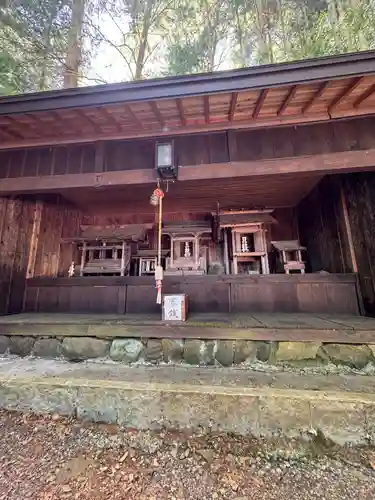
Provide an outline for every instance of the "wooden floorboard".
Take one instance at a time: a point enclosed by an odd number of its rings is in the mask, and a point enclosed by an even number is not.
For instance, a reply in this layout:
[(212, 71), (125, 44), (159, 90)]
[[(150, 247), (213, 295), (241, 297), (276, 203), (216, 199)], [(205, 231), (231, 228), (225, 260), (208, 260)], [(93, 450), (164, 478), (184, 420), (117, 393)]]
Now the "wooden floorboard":
[(0, 317), (0, 335), (69, 337), (67, 336), (83, 336), (103, 338), (119, 338), (123, 337), (144, 338), (212, 339), (241, 340), (327, 342), (359, 344), (364, 343), (375, 343), (375, 319), (356, 316), (325, 315), (321, 316), (306, 314), (271, 314), (260, 313), (231, 315), (225, 314), (200, 314), (192, 315), (187, 322), (175, 324), (162, 322), (157, 316), (135, 315), (84, 315), (62, 314), (24, 314)]

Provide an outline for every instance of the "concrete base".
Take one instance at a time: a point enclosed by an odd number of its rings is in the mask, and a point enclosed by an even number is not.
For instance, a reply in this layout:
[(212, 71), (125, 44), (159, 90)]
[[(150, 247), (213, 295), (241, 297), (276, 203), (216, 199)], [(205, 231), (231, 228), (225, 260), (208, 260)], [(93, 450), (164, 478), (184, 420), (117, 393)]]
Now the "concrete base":
[(372, 442), (375, 437), (375, 397), (373, 393), (374, 377), (332, 376), (321, 377), (321, 384), (309, 375), (307, 381), (292, 374), (272, 374), (268, 377), (261, 373), (217, 368), (177, 369), (173, 367), (150, 368), (88, 363), (77, 365), (57, 361), (8, 359), (0, 362), (0, 407), (7, 410), (28, 411), (39, 413), (55, 413), (142, 429), (158, 429), (162, 428), (229, 432), (244, 435), (266, 436), (275, 435), (308, 438), (319, 432), (339, 444), (350, 443), (362, 444)]

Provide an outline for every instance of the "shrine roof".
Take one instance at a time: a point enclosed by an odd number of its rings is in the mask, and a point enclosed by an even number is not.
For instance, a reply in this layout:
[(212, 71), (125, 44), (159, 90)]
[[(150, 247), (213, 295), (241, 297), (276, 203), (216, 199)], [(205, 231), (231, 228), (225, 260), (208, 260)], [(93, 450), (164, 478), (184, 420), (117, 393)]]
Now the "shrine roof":
[(375, 113), (375, 50), (356, 53), (325, 57), (294, 62), (258, 66), (235, 70), (94, 86), (26, 94), (0, 98), (0, 148), (4, 149), (48, 145), (123, 139), (139, 137), (159, 137), (221, 130), (273, 126), (331, 120)]
[(276, 219), (272, 217), (269, 213), (264, 213), (260, 212), (258, 213), (240, 212), (236, 212), (232, 214), (228, 212), (219, 215), (219, 223), (221, 227), (232, 227), (249, 225), (254, 224), (272, 224), (277, 223)]

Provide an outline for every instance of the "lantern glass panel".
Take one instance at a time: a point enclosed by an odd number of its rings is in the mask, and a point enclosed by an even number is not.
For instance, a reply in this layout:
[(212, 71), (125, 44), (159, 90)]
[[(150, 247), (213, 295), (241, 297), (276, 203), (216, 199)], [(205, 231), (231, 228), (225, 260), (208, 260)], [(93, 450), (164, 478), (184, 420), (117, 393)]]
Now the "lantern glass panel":
[(172, 144), (170, 143), (162, 143), (157, 145), (157, 167), (171, 167), (173, 163), (172, 160)]

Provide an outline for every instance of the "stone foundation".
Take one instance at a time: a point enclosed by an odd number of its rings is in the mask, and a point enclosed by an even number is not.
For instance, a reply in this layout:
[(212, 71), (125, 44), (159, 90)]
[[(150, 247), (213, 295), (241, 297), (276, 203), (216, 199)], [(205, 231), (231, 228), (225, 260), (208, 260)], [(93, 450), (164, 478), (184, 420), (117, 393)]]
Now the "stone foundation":
[(90, 359), (106, 357), (121, 363), (130, 364), (142, 362), (156, 364), (161, 362), (202, 366), (211, 365), (229, 366), (260, 361), (272, 364), (311, 365), (323, 365), (329, 363), (348, 366), (357, 369), (362, 369), (369, 363), (375, 363), (375, 345), (302, 342), (276, 342), (233, 340), (215, 340), (147, 339), (117, 338), (113, 340), (100, 339), (93, 337), (69, 337), (49, 338), (17, 336), (0, 336), (0, 354), (9, 353), (24, 357), (31, 356), (46, 358), (55, 358), (62, 357), (71, 361), (80, 361)]

